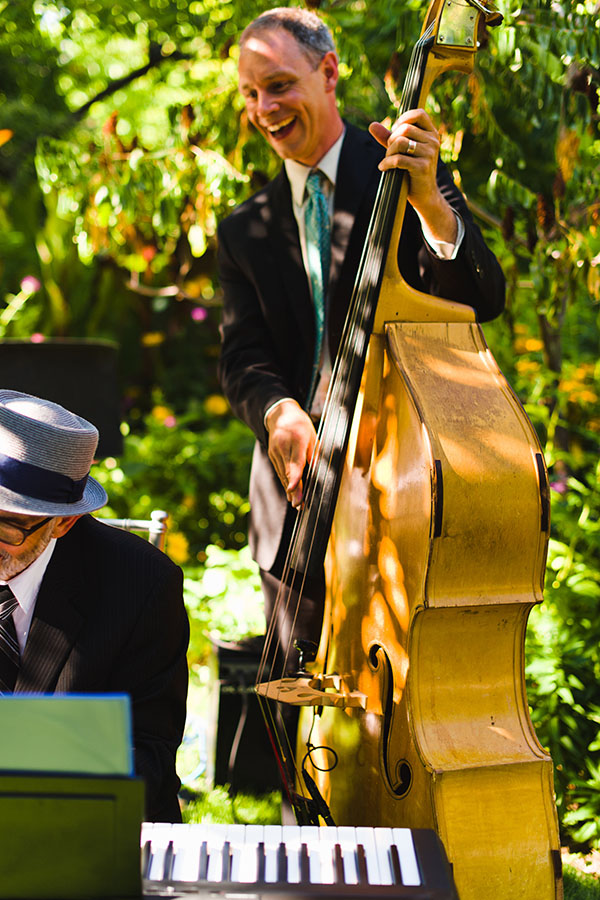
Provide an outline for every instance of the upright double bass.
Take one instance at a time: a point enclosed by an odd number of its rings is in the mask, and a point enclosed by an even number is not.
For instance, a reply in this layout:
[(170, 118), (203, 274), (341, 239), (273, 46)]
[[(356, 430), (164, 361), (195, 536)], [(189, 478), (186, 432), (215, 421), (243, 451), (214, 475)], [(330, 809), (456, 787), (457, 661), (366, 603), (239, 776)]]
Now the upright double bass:
[[(301, 593), (302, 579), (325, 564), (328, 596), (317, 658), (298, 677), (268, 678), (256, 687), (262, 697), (302, 705), (296, 772), (315, 788), (325, 822), (343, 825), (434, 827), (445, 846), (461, 900), (556, 900), (563, 895), (551, 758), (538, 743), (528, 713), (523, 664), (525, 630), (530, 609), (541, 601), (549, 527), (549, 492), (544, 459), (532, 425), (491, 355), (471, 307), (431, 297), (408, 286), (395, 261), (408, 193), (407, 176), (396, 169), (383, 174), (336, 363), (284, 578)], [(502, 17), (478, 0), (432, 0), (411, 64), (400, 111), (423, 106), (434, 79), (446, 70), (472, 70), (479, 23), (498, 24)]]

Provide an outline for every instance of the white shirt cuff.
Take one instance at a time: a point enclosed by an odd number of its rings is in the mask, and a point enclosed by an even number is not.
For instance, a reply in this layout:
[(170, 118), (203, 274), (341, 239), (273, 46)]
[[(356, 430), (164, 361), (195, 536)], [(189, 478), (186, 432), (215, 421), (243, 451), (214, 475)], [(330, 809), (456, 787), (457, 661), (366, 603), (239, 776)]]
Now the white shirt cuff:
[(442, 259), (451, 260), (455, 259), (464, 237), (465, 230), (462, 218), (454, 211), (457, 223), (457, 236), (455, 242), (440, 241), (433, 238), (427, 226), (419, 214), (424, 238), (437, 256)]
[(277, 407), (283, 403), (292, 400), (295, 402), (294, 398), (288, 397), (284, 397), (275, 402), (269, 406), (265, 412), (263, 419), (263, 423), (266, 430), (267, 426), (266, 424), (268, 415)]

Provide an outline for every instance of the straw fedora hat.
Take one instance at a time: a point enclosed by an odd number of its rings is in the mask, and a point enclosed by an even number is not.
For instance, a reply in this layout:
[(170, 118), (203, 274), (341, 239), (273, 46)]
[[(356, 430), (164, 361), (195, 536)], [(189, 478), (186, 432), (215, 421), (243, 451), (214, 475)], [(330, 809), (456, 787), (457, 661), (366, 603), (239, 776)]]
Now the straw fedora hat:
[(29, 515), (60, 516), (77, 515), (93, 511), (105, 505), (107, 498), (104, 488), (89, 475), (98, 441), (98, 431), (91, 423), (56, 404), (41, 398), (10, 390), (0, 390), (0, 510)]

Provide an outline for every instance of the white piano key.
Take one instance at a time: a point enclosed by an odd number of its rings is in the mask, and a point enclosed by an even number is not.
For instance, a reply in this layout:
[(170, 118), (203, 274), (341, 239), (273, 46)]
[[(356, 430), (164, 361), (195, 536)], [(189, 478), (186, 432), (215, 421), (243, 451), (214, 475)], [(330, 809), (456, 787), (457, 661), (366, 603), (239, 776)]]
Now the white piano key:
[(154, 823), (148, 822), (143, 822), (141, 827), (140, 840), (140, 846), (143, 847), (146, 842), (151, 839), (152, 834), (154, 827)]
[(270, 884), (278, 882), (278, 857), (279, 849), (282, 839), (282, 825), (269, 825), (264, 827), (265, 861), (265, 882)]
[(218, 883), (222, 881), (223, 859), (223, 846), (226, 840), (227, 829), (227, 825), (215, 825), (213, 824), (208, 832), (207, 839), (208, 852), (209, 856), (207, 874), (207, 881)]
[(150, 880), (159, 881), (163, 879), (165, 857), (167, 848), (171, 838), (172, 825), (168, 823), (153, 823), (150, 829), (142, 827), (142, 841), (149, 838), (151, 845), (151, 857), (150, 866), (147, 876)]
[(283, 838), (287, 853), (288, 883), (293, 884), (300, 884), (300, 849), (301, 843), (300, 826), (288, 825), (290, 826), (283, 826), (284, 830)]
[(256, 884), (258, 880), (259, 871), (258, 866), (258, 847), (260, 843), (264, 843), (264, 828), (260, 825), (247, 825), (245, 831), (245, 839), (240, 860), (239, 877), (240, 883)]
[(369, 884), (374, 885), (382, 884), (379, 869), (379, 864), (377, 850), (373, 828), (364, 826), (355, 827), (355, 832), (357, 845), (362, 845), (364, 849), (367, 869), (367, 879)]
[(354, 885), (358, 884), (358, 874), (356, 858), (356, 843), (355, 828), (347, 826), (341, 826), (337, 828), (338, 834), (338, 842), (342, 848), (344, 871), (344, 883), (350, 885)]
[(309, 861), (309, 873), (310, 883), (315, 884), (322, 884), (321, 875), (320, 846), (319, 837), (319, 833), (321, 829), (319, 826), (300, 826), (301, 834), (301, 842), (307, 846)]
[(374, 836), (380, 879), (379, 883), (382, 885), (390, 885), (394, 883), (390, 852), (390, 847), (393, 841), (392, 828), (379, 827), (374, 829)]
[(227, 825), (227, 833), (226, 840), (230, 843), (231, 865), (231, 875), (229, 880), (235, 883), (240, 883), (240, 868), (241, 858), (245, 841), (245, 832), (246, 826), (239, 824)]
[(202, 825), (173, 824), (172, 829), (172, 838), (174, 845), (174, 859), (171, 878), (174, 881), (196, 882), (198, 880), (200, 848), (202, 840)]
[(337, 828), (334, 826), (319, 827), (321, 874), (322, 884), (335, 884), (335, 879), (334, 852), (334, 847), (337, 842)]
[(393, 828), (393, 834), (394, 840), (398, 849), (403, 884), (409, 886), (417, 886), (422, 883), (411, 831), (409, 828)]

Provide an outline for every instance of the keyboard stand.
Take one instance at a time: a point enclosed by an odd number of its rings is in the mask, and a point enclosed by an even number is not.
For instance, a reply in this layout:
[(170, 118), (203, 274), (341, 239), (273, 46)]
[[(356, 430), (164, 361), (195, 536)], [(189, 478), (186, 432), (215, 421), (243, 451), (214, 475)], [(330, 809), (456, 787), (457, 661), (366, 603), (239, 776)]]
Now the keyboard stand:
[(141, 893), (139, 845), (140, 826), (143, 818), (144, 788), (142, 779), (126, 777), (78, 776), (0, 773), (0, 845), (2, 849), (2, 869), (0, 877), (0, 898), (48, 900), (72, 900), (76, 898), (118, 898), (139, 897)]

